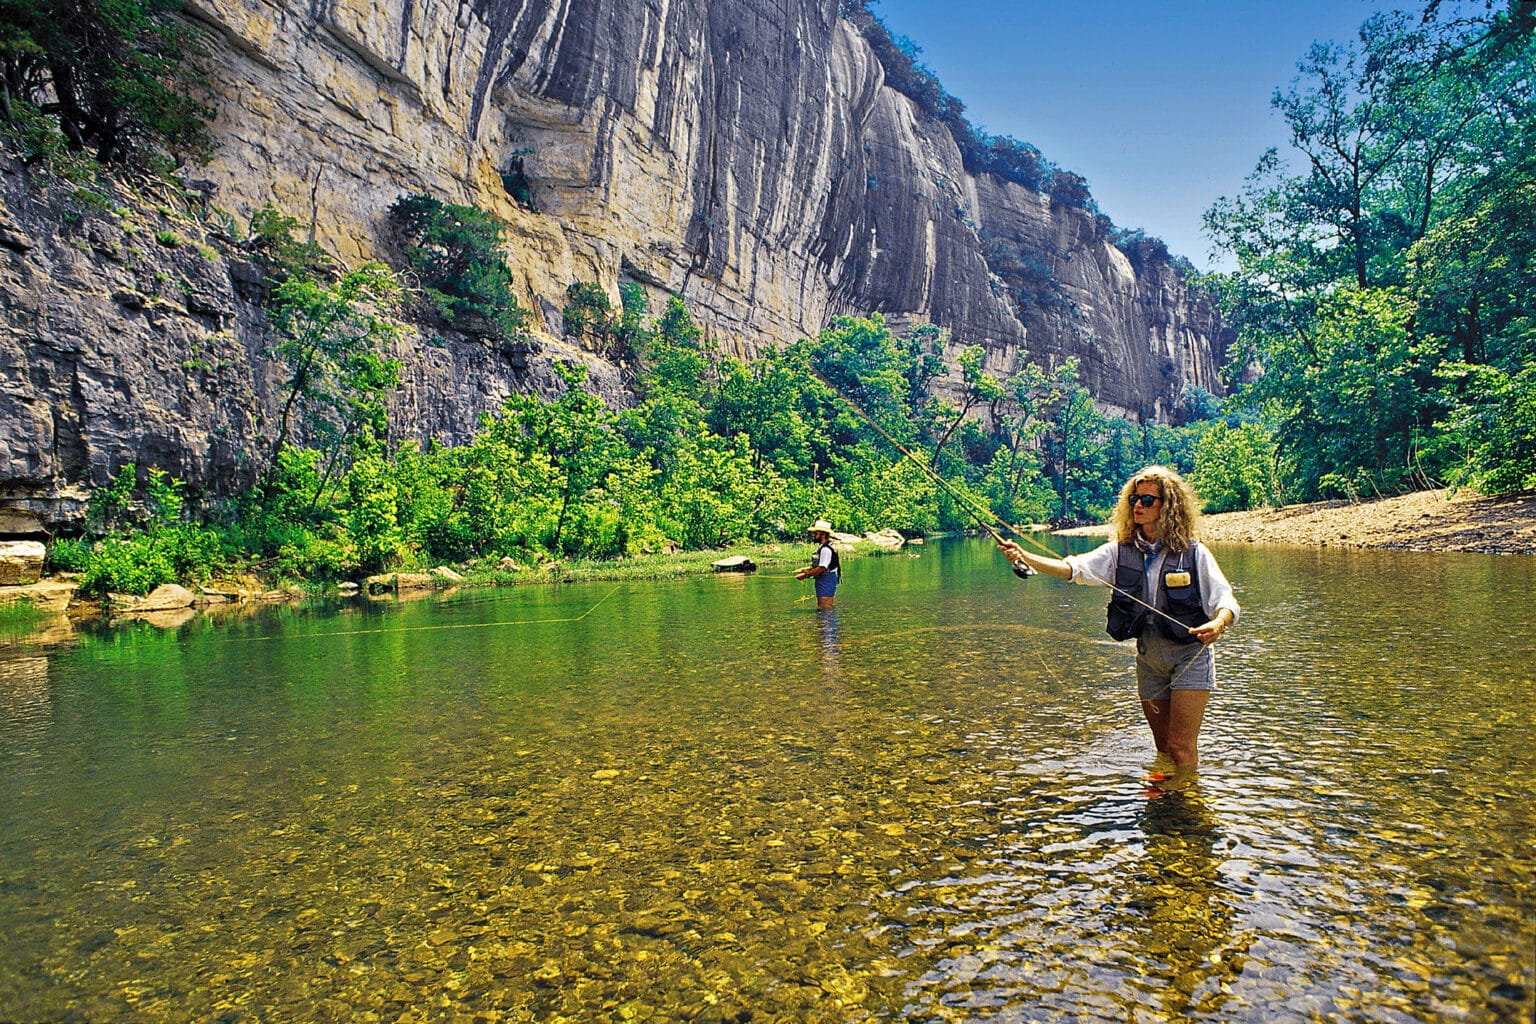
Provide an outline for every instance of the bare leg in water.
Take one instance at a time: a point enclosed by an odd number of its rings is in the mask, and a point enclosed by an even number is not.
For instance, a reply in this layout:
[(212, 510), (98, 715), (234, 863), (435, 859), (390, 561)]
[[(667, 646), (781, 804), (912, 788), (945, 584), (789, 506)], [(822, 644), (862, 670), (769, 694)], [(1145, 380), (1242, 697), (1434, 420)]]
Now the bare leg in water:
[(1175, 776), (1158, 787), (1167, 790), (1184, 788), (1191, 782), (1198, 764), (1198, 737), (1209, 696), (1209, 690), (1173, 690), (1169, 700), (1142, 700), (1144, 714), (1153, 734), (1156, 749), (1174, 762)]

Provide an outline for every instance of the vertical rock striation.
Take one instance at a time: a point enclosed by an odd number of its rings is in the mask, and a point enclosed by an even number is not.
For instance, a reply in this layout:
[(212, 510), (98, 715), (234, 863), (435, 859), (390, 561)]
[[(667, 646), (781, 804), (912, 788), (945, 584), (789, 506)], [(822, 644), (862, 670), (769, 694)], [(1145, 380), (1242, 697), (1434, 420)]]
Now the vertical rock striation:
[[(351, 263), (385, 252), (384, 212), (402, 193), (421, 192), (490, 209), (512, 226), (508, 261), (553, 355), (558, 353), (565, 288), (574, 281), (639, 282), (656, 294), (678, 293), (724, 350), (742, 356), (819, 330), (835, 315), (883, 312), (896, 326), (930, 320), (950, 330), (954, 346), (984, 344), (993, 373), (1080, 356), (1092, 391), (1106, 410), (1165, 418), (1187, 384), (1216, 391), (1224, 349), (1218, 317), (1163, 260), (1136, 267), (1109, 241), (1107, 220), (994, 177), (967, 174), (954, 139), (890, 86), (870, 47), (828, 0), (185, 0), (188, 17), (208, 31), (220, 150), (206, 170), (216, 205), (242, 221), (266, 202), (309, 224), (322, 244)], [(236, 486), (271, 424), (275, 384), (264, 317), (239, 295), (239, 260), (191, 261), (187, 254), (145, 253), (114, 265), (102, 252), (71, 254), (68, 228), (57, 238), (5, 249), (8, 334), (0, 343), (0, 402), (0, 494), (55, 493), (102, 479), (133, 455), (213, 490)], [(515, 367), (472, 340), (411, 337), (398, 350), (407, 378), (394, 409), (403, 432), (456, 441), (511, 390), (550, 386), (547, 373)], [(168, 320), (162, 310), (113, 299), (107, 284), (149, 258), (172, 261), (210, 308)], [(1029, 255), (1029, 281), (994, 272), (998, 247)], [(204, 365), (193, 349), (215, 351), (216, 383), (188, 381), (181, 367)], [(69, 330), (48, 317), (72, 303), (79, 314)], [(50, 297), (39, 280), (54, 273), (67, 279)], [(17, 211), (26, 201), (10, 180), (6, 199)], [(168, 412), (141, 431), (149, 407)]]

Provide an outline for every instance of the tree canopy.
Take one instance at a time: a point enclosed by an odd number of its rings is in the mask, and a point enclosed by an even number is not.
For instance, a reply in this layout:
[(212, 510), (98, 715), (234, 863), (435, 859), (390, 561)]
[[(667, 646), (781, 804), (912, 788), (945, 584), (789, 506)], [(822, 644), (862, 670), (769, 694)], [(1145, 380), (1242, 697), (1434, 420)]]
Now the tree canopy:
[(1536, 166), (1531, 145), (1536, 119), (1536, 44), (1531, 31), (1533, 5), (1522, 0), (1469, 17), (1433, 2), (1418, 16), (1397, 12), (1373, 14), (1352, 44), (1318, 43), (1301, 59), (1295, 81), (1275, 93), (1274, 106), (1287, 122), (1301, 166), (1293, 170), (1276, 151), (1266, 152), (1239, 194), (1221, 199), (1206, 215), (1207, 229), (1239, 268), (1220, 283), (1227, 315), (1241, 337), (1235, 370), (1258, 366), (1263, 373), (1243, 390), (1249, 408), (1275, 413), (1281, 490), (1300, 498), (1384, 493), (1449, 482), (1502, 492), (1536, 486), (1536, 437), (1529, 435), (1533, 287), (1536, 283)]

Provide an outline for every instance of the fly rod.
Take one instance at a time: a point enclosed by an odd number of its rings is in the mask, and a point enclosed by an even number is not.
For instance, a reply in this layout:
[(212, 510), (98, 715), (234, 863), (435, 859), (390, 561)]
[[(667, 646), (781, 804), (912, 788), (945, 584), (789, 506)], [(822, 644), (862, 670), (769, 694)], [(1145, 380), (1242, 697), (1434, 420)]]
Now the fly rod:
[[(933, 468), (902, 445), (856, 402), (814, 368), (807, 365), (808, 371), (865, 421), (883, 438), (964, 506), (971, 515), (1001, 544), (1003, 538), (991, 524), (995, 522), (1053, 559), (1059, 558), (1058, 554), (1036, 540), (1027, 532), (1002, 520), (989, 510), (985, 510), (991, 521), (983, 518), (976, 511), (980, 506), (949, 483)], [(1169, 621), (1180, 629), (1189, 629), (1186, 625), (1162, 610), (1106, 580), (1090, 573), (1088, 578)]]
[[(890, 444), (906, 458), (910, 460), (926, 473), (959, 503), (976, 523), (1000, 543), (1003, 539), (993, 524), (997, 524), (1022, 537), (1026, 535), (1016, 527), (1004, 522), (988, 509), (983, 508), (953, 486), (928, 465), (889, 434), (877, 421), (850, 398), (813, 368), (808, 367), (810, 373), (815, 377), (869, 424)], [(1036, 571), (1026, 566), (1031, 575)]]

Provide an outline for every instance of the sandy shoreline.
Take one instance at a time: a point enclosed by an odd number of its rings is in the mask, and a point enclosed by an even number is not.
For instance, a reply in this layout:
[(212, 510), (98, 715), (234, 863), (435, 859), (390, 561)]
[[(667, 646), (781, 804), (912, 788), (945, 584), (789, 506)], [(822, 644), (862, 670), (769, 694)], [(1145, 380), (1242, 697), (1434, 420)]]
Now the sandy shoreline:
[[(1205, 515), (1200, 522), (1200, 537), (1214, 543), (1248, 543), (1425, 551), (1453, 551), (1536, 555), (1536, 493), (1508, 498), (1487, 498), (1464, 491), (1457, 494), (1436, 490), (1360, 503), (1338, 501), (1293, 505), (1280, 508)], [(1103, 526), (1060, 531), (1068, 535), (1104, 535)]]

